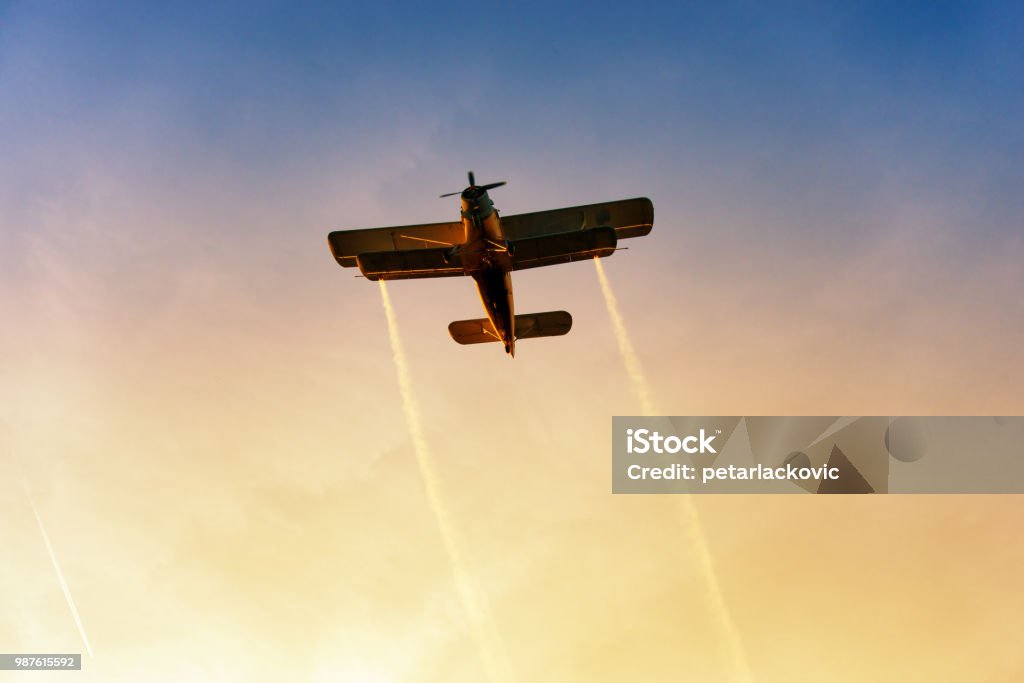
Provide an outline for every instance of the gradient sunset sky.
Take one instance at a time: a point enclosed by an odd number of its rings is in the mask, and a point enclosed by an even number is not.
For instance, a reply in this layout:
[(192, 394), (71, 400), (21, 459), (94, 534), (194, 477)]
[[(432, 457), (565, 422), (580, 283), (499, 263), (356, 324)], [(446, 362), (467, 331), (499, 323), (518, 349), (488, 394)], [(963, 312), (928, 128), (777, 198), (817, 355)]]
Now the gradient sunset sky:
[[(603, 262), (659, 412), (670, 415), (1024, 414), (1024, 10), (1019, 3), (710, 3), (667, 6), (630, 3), (307, 3), (11, 3), (0, 4), (0, 652), (85, 652), (25, 492), (35, 501), (94, 651), (80, 672), (8, 674), (0, 680), (478, 682), (488, 675), (420, 476), (402, 405), (379, 288), (336, 266), (325, 243), (330, 230), (458, 219), (457, 192), (471, 167), (481, 182), (509, 181), (491, 195), (504, 214), (645, 195), (655, 203), (654, 231)], [(459, 347), (446, 334), (449, 321), (484, 315), (472, 283), (462, 278), (389, 284), (442, 498), (505, 681), (1011, 681), (1023, 679), (1022, 502), (1018, 497), (699, 497), (694, 501), (737, 643), (730, 644), (680, 498), (610, 495), (610, 416), (640, 413), (590, 262), (514, 274), (517, 312), (570, 310), (575, 327), (563, 338), (522, 341), (512, 361), (495, 345)]]

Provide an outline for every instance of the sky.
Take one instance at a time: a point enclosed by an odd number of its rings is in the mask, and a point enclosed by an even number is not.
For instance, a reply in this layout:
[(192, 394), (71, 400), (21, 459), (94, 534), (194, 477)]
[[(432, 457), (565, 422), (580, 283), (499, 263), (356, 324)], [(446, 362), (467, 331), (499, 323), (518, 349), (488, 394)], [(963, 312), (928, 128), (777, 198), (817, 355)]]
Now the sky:
[[(640, 412), (592, 263), (515, 273), (516, 311), (570, 310), (575, 326), (565, 338), (522, 341), (511, 361), (496, 346), (458, 347), (447, 335), (448, 322), (482, 315), (473, 283), (459, 279), (395, 282), (388, 287), (463, 584), (458, 579), (410, 434), (378, 286), (336, 266), (325, 243), (329, 230), (454, 220), (466, 172), (510, 183), (491, 194), (504, 214), (639, 196), (653, 199), (655, 229), (603, 264), (657, 409), (665, 415), (1022, 414), (1023, 279), (1024, 14), (1016, 3), (447, 4), (111, 3), (0, 3), (0, 256), (0, 651), (85, 652), (32, 510), (35, 505), (93, 648), (81, 680), (525, 681), (1019, 680), (1024, 662), (1008, 645), (1024, 628), (1019, 531), (1024, 511), (1017, 497), (623, 497), (610, 494), (610, 417)], [(693, 536), (695, 513), (711, 562), (710, 575)], [(479, 653), (483, 641), (496, 653), (496, 676)], [(466, 608), (465, 587), (480, 600), (477, 619)]]

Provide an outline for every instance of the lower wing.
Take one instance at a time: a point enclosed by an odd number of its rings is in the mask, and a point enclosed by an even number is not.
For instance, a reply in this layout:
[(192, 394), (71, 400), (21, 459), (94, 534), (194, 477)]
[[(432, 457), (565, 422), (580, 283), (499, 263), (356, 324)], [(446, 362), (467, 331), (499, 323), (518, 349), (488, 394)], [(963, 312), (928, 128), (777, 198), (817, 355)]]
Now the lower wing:
[(456, 250), (447, 248), (420, 249), (404, 251), (388, 251), (361, 253), (356, 258), (357, 265), (364, 276), (371, 280), (389, 280), (460, 276), (464, 274), (461, 261)]
[(597, 228), (560, 233), (509, 241), (509, 253), (514, 270), (519, 270), (609, 256), (616, 250), (617, 238), (615, 229), (610, 227)]

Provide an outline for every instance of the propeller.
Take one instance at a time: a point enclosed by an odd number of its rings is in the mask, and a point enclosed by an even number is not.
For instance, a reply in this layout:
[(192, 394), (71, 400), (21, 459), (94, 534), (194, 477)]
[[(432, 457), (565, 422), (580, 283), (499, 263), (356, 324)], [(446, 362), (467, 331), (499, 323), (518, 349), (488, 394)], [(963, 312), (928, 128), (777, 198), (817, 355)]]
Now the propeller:
[(475, 181), (475, 174), (470, 170), (468, 174), (469, 187), (462, 191), (452, 192), (440, 195), (441, 198), (462, 194), (467, 190), (476, 190), (483, 192), (506, 185), (506, 181), (501, 181), (487, 184), (477, 187)]

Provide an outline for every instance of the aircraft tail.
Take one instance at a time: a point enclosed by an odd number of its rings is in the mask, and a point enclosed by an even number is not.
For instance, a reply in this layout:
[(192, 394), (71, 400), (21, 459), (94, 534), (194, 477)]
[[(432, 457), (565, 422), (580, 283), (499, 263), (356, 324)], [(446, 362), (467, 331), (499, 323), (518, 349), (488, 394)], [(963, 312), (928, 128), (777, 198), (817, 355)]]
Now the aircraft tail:
[[(552, 311), (539, 313), (515, 315), (515, 338), (519, 339), (565, 335), (572, 327), (572, 317), (567, 311)], [(472, 344), (502, 341), (487, 318), (457, 321), (449, 323), (448, 330), (453, 339), (460, 344)]]

